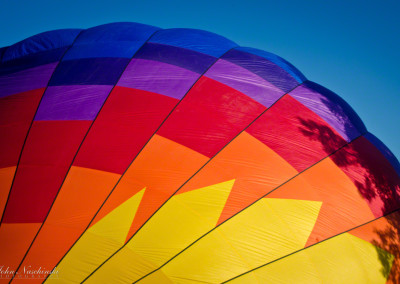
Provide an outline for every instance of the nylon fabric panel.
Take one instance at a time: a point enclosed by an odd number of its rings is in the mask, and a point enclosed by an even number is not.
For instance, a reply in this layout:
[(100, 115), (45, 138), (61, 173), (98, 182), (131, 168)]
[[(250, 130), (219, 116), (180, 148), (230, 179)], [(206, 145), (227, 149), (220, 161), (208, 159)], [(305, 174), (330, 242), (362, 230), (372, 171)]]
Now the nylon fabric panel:
[(178, 102), (176, 99), (161, 95), (144, 91), (117, 86), (113, 90), (82, 145), (80, 150), (74, 162), (74, 165), (106, 171), (121, 174), (125, 171), (133, 159), (139, 152), (168, 114)]
[(313, 111), (332, 126), (346, 141), (350, 142), (355, 138), (367, 132), (365, 127), (362, 121), (354, 111), (344, 100), (334, 93), (327, 89), (315, 83), (308, 81), (291, 93), (291, 96)]
[(29, 55), (50, 50), (69, 46), (73, 43), (75, 39), (82, 30), (80, 29), (61, 29), (63, 30), (58, 30), (41, 33), (28, 38), (8, 47), (3, 56), (2, 62), (13, 60)]
[(82, 58), (99, 58), (104, 57), (127, 58), (131, 58), (150, 36), (159, 29), (152, 26), (135, 23), (113, 23), (95, 27), (82, 31), (78, 38), (63, 59), (68, 60)]
[[(219, 227), (162, 267), (161, 271), (170, 278), (176, 281), (180, 279), (188, 279), (196, 281), (204, 281), (210, 283), (220, 283), (232, 277), (256, 267), (268, 261), (284, 255), (289, 251), (304, 247), (318, 214), (321, 203), (312, 201), (269, 199), (263, 199), (232, 219), (224, 226)], [(108, 272), (112, 273), (112, 261), (109, 261), (99, 270), (109, 268)], [(94, 274), (92, 280), (96, 279)], [(249, 245), (253, 249), (248, 249)]]
[(57, 67), (52, 76), (49, 86), (74, 85), (115, 85), (126, 66), (129, 62), (129, 58), (80, 58), (82, 59), (70, 60), (63, 60)]
[(222, 83), (244, 94), (257, 101), (266, 107), (269, 107), (285, 93), (269, 82), (258, 76), (248, 70), (237, 65), (224, 60), (218, 60), (213, 66), (205, 75), (210, 78)]
[(265, 59), (271, 62), (272, 62), (280, 67), (288, 73), (300, 83), (305, 81), (307, 80), (303, 74), (295, 67), (289, 62), (282, 58), (276, 55), (269, 52), (249, 47), (236, 47), (235, 50), (245, 52), (251, 55), (255, 55)]
[[(176, 193), (179, 194), (198, 188), (232, 179), (235, 179), (235, 183), (222, 212), (217, 225), (223, 222), (272, 190), (288, 179), (297, 174), (297, 171), (282, 158), (262, 143), (246, 132), (243, 132), (236, 138), (194, 177)], [(210, 227), (197, 236), (198, 237), (214, 227)]]
[(222, 55), (227, 51), (232, 48), (237, 46), (235, 43), (221, 36), (206, 31), (191, 29), (173, 28), (175, 29), (171, 29), (161, 30), (150, 39), (149, 42), (162, 44), (174, 46), (196, 51), (202, 53), (216, 57), (220, 57)]
[(293, 72), (289, 72), (296, 68), (289, 69), (287, 65), (283, 61), (276, 58), (272, 61), (266, 58), (248, 52), (244, 52), (237, 48), (235, 48), (226, 53), (222, 58), (223, 59), (230, 62), (242, 67), (242, 68), (246, 69), (269, 82), (281, 90), (285, 93), (289, 92), (291, 90), (304, 81), (305, 77), (301, 80), (296, 80), (295, 76), (293, 76)]
[[(72, 166), (70, 171), (64, 183), (63, 187), (54, 203), (53, 207), (48, 216), (19, 270), (23, 275), (23, 268), (29, 266), (33, 269), (46, 268), (53, 268), (72, 245), (78, 236), (85, 230), (93, 215), (99, 208), (111, 189), (121, 175), (84, 168), (76, 167)], [(23, 278), (22, 281), (27, 281)]]
[(111, 90), (113, 86), (103, 85), (79, 85), (77, 86), (58, 86), (48, 87), (45, 94), (42, 99), (35, 118), (35, 121), (46, 120), (93, 120), (96, 116)]
[[(358, 225), (374, 219), (374, 216), (371, 211), (366, 200), (362, 197), (354, 184), (346, 175), (330, 158), (326, 158), (290, 181), (277, 189), (267, 196), (267, 198), (275, 198), (298, 199), (319, 201), (322, 202), (320, 213), (309, 239), (306, 245), (310, 245), (352, 228)], [(345, 150), (342, 149), (338, 152)]]
[(317, 115), (291, 97), (290, 95), (286, 95), (280, 100), (253, 124), (246, 131), (261, 141), (277, 153), (300, 172), (312, 165), (333, 152), (346, 143), (334, 129)]
[(377, 219), (372, 222), (352, 230), (349, 233), (370, 243), (377, 247), (376, 250), (377, 256), (381, 262), (380, 267), (381, 274), (389, 280), (386, 282), (392, 284), (400, 282), (400, 242), (399, 219), (400, 215), (399, 210), (382, 218)]
[(49, 80), (57, 65), (57, 62), (48, 64), (21, 71), (9, 74), (3, 75), (0, 78), (0, 99), (10, 95), (26, 92), (37, 89), (43, 88), (47, 86)]
[(2, 223), (0, 233), (0, 242), (7, 245), (3, 247), (0, 251), (0, 262), (6, 264), (9, 268), (9, 270), (15, 271), (29, 246), (31, 241), (35, 235), (41, 224), (39, 223), (13, 223), (15, 224)]
[(343, 170), (356, 185), (360, 193), (368, 202), (375, 216), (379, 217), (400, 207), (400, 177), (389, 161), (384, 156), (375, 146), (363, 136), (352, 143), (350, 148), (346, 148), (348, 151), (342, 151), (332, 156), (333, 161)]
[(12, 167), (0, 168), (0, 209), (2, 213), (1, 212), (1, 216), (3, 214), (5, 205), (6, 205), (7, 199), (12, 183), (16, 169), (16, 165)]
[(137, 89), (164, 95), (177, 99), (182, 99), (195, 82), (200, 76), (199, 74), (174, 65), (152, 60), (134, 58), (129, 64), (118, 82), (118, 86), (120, 86)]
[[(207, 228), (216, 224), (220, 215), (233, 184), (234, 180), (226, 182), (191, 191), (175, 196), (166, 204), (161, 208), (157, 215), (146, 224), (146, 230), (141, 230), (138, 235), (121, 250), (133, 251), (129, 254), (137, 255), (150, 263), (158, 266), (164, 263), (168, 258), (181, 250), (181, 249), (190, 244), (190, 240), (200, 232)], [(117, 255), (123, 258), (115, 257), (91, 276), (88, 282), (95, 283), (100, 280), (104, 281), (105, 278), (111, 282), (116, 273), (111, 271), (115, 268), (119, 271), (125, 271), (133, 264), (131, 259), (124, 258), (125, 253), (121, 251)], [(129, 282), (135, 281), (152, 270), (143, 270), (138, 273), (125, 273), (125, 277), (124, 281)], [(188, 206), (191, 210), (187, 211)]]
[(157, 61), (173, 65), (175, 65), (199, 74), (203, 74), (216, 60), (216, 58), (208, 55), (187, 49), (161, 44), (150, 43), (146, 43), (139, 51), (135, 56), (135, 58)]
[(265, 110), (265, 107), (241, 93), (222, 84), (203, 76), (190, 91), (182, 102), (158, 131), (158, 134), (192, 149), (208, 157), (212, 157), (259, 115)]
[(396, 170), (397, 173), (400, 177), (400, 164), (397, 159), (391, 151), (384, 145), (382, 141), (380, 141), (377, 137), (370, 133), (365, 134), (365, 138), (377, 148), (387, 160), (391, 163), (392, 167)]
[(172, 195), (173, 191), (192, 175), (193, 172), (207, 161), (206, 157), (190, 149), (163, 137), (156, 135), (149, 141), (146, 147), (131, 165), (120, 181), (110, 197), (95, 218), (94, 223), (98, 221), (113, 208), (122, 202), (133, 193), (141, 188), (147, 187), (129, 233), (129, 237), (136, 232), (137, 229), (144, 224), (151, 215)]
[[(175, 190), (183, 181), (188, 179), (194, 170), (204, 164), (207, 158), (192, 150), (155, 134), (141, 153), (135, 160), (124, 175), (104, 205), (91, 223), (91, 227), (102, 221), (106, 216), (144, 188), (146, 188), (134, 218), (130, 225), (129, 231), (125, 237), (130, 237), (168, 197), (172, 194), (171, 190)], [(69, 267), (74, 270), (78, 270), (82, 267), (76, 264), (75, 257), (81, 256), (69, 252), (61, 262), (61, 265), (67, 257), (68, 258)], [(86, 251), (90, 254), (96, 254), (96, 246), (89, 246)], [(90, 267), (84, 272), (87, 277), (96, 267)], [(118, 246), (115, 246), (112, 252), (110, 247), (109, 255), (114, 252), (121, 247), (123, 243)], [(71, 251), (76, 250), (76, 246), (80, 240), (72, 247)], [(140, 264), (142, 258), (137, 259)]]
[(5, 137), (8, 139), (0, 139), (0, 167), (5, 167), (16, 166), (27, 134), (40, 100), (44, 92), (44, 89), (38, 89), (5, 97), (0, 99), (0, 137)]
[[(62, 182), (76, 152), (82, 140), (90, 125), (91, 121), (41, 121), (34, 122), (27, 140), (10, 194), (9, 201), (5, 210), (3, 222), (9, 223), (22, 222), (34, 222), (38, 223), (43, 221)], [(28, 192), (26, 188), (30, 189)]]
[[(143, 189), (128, 200), (112, 211), (101, 220), (84, 233), (84, 234), (58, 266), (59, 272), (58, 276), (65, 281), (74, 282), (82, 282), (87, 275), (87, 271), (91, 271), (95, 268), (111, 255), (118, 247), (124, 243), (132, 221), (139, 205), (145, 189)], [(46, 282), (47, 283), (57, 282), (57, 279), (54, 279), (50, 276)]]
[(0, 76), (8, 75), (29, 69), (33, 68), (47, 65), (53, 63), (57, 63), (62, 57), (65, 53), (68, 47), (62, 47), (64, 48), (59, 48), (51, 50), (44, 52), (40, 52), (36, 54), (30, 54), (17, 59), (12, 60), (0, 63)]
[[(256, 277), (263, 283), (369, 283), (387, 283), (386, 279), (380, 270), (382, 266), (377, 256), (377, 250), (381, 251), (371, 244), (346, 233), (321, 243), (302, 251), (262, 267), (254, 271), (232, 280), (227, 283), (249, 283), (248, 281)], [(387, 252), (386, 254), (389, 258), (393, 259)], [(358, 261), (353, 261), (355, 257)]]

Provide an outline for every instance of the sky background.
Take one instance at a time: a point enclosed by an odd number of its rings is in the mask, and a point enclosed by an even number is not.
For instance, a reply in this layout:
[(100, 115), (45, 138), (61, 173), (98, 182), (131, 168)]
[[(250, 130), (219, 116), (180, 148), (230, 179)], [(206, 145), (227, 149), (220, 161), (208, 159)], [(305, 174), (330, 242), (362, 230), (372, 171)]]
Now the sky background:
[(299, 69), (307, 78), (328, 88), (344, 98), (355, 110), (364, 122), (368, 130), (379, 138), (400, 158), (400, 73), (398, 69), (400, 65), (400, 0), (375, 1), (365, 0), (340, 0), (332, 1), (310, 0), (297, 1), (281, 0), (214, 1), (136, 0), (125, 1), (119, 0), (66, 0), (0, 0), (0, 47), (10, 45), (35, 34), (49, 30), (67, 28), (87, 28), (105, 23), (126, 21), (137, 22), (165, 28), (194, 28), (207, 30), (224, 36), (242, 46), (248, 46), (272, 52), (286, 59)]

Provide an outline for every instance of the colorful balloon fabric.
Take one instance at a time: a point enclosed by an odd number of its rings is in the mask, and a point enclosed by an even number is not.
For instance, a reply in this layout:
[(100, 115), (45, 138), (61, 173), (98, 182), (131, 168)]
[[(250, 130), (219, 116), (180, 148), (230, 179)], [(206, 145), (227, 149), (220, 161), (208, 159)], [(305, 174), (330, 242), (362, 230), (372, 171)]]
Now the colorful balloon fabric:
[(391, 152), (374, 136), (368, 132), (359, 117), (343, 99), (321, 86), (308, 80), (286, 60), (267, 52), (239, 46), (230, 40), (209, 32), (190, 29), (163, 29), (136, 23), (113, 23), (84, 30), (68, 29), (42, 33), (0, 50), (0, 213), (0, 282), (25, 283), (236, 283), (400, 283), (400, 165)]

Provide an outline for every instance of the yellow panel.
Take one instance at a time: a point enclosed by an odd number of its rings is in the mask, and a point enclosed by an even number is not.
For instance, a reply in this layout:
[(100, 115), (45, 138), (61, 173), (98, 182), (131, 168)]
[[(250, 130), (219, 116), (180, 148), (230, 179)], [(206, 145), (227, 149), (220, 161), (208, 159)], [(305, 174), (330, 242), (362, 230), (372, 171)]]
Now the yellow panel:
[(123, 245), (130, 227), (139, 205), (145, 189), (143, 189), (111, 212), (84, 233), (79, 240), (61, 262), (58, 267), (59, 273), (58, 277), (64, 280), (76, 282), (80, 282), (85, 278), (104, 261), (114, 253), (119, 248)]
[(156, 272), (152, 274), (147, 277), (142, 281), (140, 282), (143, 284), (150, 284), (161, 283), (165, 284), (170, 283), (175, 283), (178, 281), (173, 281), (166, 276), (162, 271), (158, 270)]
[[(262, 267), (228, 282), (231, 283), (249, 283), (253, 277), (257, 277), (261, 283), (363, 283), (386, 283), (386, 279), (383, 275), (382, 270), (382, 264), (379, 260), (378, 255), (378, 251), (383, 254), (382, 250), (369, 243), (350, 234), (345, 233), (277, 261)], [(393, 260), (393, 256), (385, 251), (391, 264)]]
[[(96, 283), (104, 279), (109, 279), (109, 281), (113, 281), (119, 277), (118, 271), (125, 271), (129, 278), (123, 280), (131, 282), (135, 281), (153, 270), (163, 264), (203, 234), (216, 225), (234, 182), (234, 180), (225, 182), (184, 193), (175, 196), (168, 201), (128, 243), (124, 248), (104, 265), (89, 278), (90, 282)], [(131, 255), (138, 256), (154, 264), (154, 267), (146, 267), (141, 271), (132, 268), (138, 264), (131, 259)]]
[(213, 283), (219, 283), (254, 268), (304, 247), (318, 215), (321, 203), (316, 201), (287, 200), (283, 199), (262, 199), (217, 228), (185, 251), (163, 267), (162, 270), (166, 276), (172, 279), (188, 279), (196, 281), (203, 281)]

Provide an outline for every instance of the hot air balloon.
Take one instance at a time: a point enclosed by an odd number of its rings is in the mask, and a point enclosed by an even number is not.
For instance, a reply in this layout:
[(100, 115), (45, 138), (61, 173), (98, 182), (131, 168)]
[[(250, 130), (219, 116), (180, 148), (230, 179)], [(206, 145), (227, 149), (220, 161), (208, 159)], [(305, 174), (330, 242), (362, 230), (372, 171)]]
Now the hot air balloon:
[(113, 23), (86, 29), (69, 29), (44, 32), (0, 50), (0, 191), (0, 281), (54, 283), (400, 283), (400, 165), (388, 148), (368, 131), (354, 110), (338, 95), (311, 81), (284, 59), (264, 51), (240, 46), (225, 38), (209, 32), (191, 29), (164, 29), (136, 23)]

